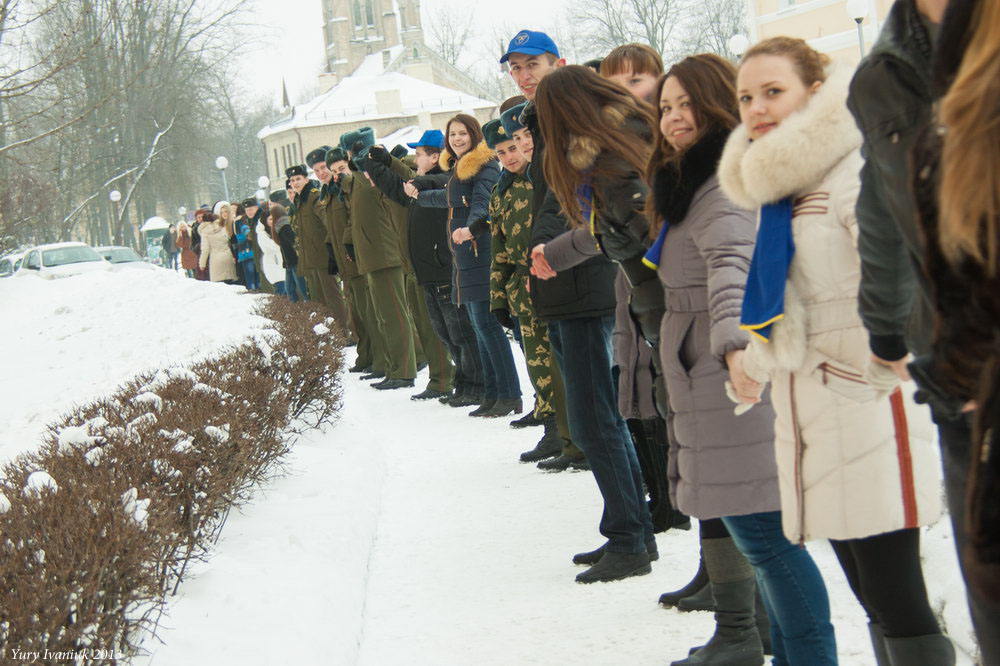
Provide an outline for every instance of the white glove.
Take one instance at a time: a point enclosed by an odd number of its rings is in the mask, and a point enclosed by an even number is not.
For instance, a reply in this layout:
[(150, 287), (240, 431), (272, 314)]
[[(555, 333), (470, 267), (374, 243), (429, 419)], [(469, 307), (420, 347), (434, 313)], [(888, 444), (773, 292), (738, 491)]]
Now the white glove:
[(734, 409), (734, 413), (738, 416), (743, 414), (750, 410), (754, 405), (750, 403), (745, 403), (740, 400), (731, 381), (727, 380), (725, 382), (725, 390), (728, 398), (737, 405)]

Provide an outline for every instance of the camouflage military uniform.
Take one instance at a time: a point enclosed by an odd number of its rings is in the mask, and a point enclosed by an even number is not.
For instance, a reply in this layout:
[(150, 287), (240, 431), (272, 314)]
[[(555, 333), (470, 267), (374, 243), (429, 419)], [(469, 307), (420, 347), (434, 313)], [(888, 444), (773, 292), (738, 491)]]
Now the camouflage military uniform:
[(528, 284), (530, 263), (532, 211), (532, 185), (525, 176), (504, 171), (493, 192), (489, 207), (492, 236), (492, 255), (490, 281), (490, 310), (507, 310), (518, 320), (528, 373), (536, 393), (534, 414), (539, 420), (555, 415), (559, 435), (566, 441), (562, 453), (575, 457), (580, 455), (578, 449), (570, 442), (562, 378), (554, 364), (546, 323), (536, 318), (530, 297)]

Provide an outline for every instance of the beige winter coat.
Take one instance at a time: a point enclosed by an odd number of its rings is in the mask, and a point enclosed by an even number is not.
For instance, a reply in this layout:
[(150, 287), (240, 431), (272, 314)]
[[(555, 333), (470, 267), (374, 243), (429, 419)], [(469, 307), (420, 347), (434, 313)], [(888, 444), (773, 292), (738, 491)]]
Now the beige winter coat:
[(199, 265), (202, 269), (209, 267), (210, 271), (210, 280), (216, 282), (227, 280), (236, 280), (238, 276), (234, 259), (228, 243), (228, 237), (225, 227), (213, 222), (201, 225), (199, 231), (201, 238), (201, 249)]
[[(819, 538), (850, 539), (928, 524), (939, 518), (942, 489), (928, 410), (911, 402), (912, 387), (893, 387), (878, 365), (870, 369), (869, 339), (858, 314), (857, 296), (860, 277), (855, 206), (860, 187), (861, 137), (845, 105), (851, 71), (837, 67), (806, 107), (763, 137), (751, 143), (742, 125), (729, 139), (719, 167), (720, 183), (730, 200), (751, 209), (793, 195), (794, 200), (792, 224), (795, 252), (786, 285), (784, 317), (775, 323), (769, 343), (754, 337), (744, 357), (748, 375), (772, 382), (772, 402), (776, 413), (775, 442), (785, 536), (794, 541)], [(866, 378), (873, 375), (883, 389), (880, 393)]]

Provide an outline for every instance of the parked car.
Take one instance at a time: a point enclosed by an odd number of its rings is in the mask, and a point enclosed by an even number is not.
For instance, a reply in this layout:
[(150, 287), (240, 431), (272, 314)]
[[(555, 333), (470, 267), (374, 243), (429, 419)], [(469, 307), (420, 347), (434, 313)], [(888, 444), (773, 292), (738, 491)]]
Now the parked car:
[(19, 277), (27, 275), (35, 275), (44, 279), (54, 279), (96, 271), (111, 271), (111, 264), (87, 244), (76, 242), (67, 242), (38, 246), (27, 251), (16, 274)]
[(123, 246), (102, 246), (95, 249), (104, 259), (112, 264), (112, 270), (117, 271), (134, 269), (156, 271), (157, 267), (143, 259), (140, 255), (131, 248)]
[(24, 254), (23, 252), (15, 252), (0, 257), (0, 278), (11, 276), (19, 268), (21, 259), (23, 258)]

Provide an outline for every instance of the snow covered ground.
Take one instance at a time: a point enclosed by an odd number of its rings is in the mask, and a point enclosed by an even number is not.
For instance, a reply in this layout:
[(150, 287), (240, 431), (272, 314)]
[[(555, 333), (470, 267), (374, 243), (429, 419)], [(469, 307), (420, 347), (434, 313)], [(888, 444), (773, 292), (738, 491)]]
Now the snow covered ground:
[[(650, 575), (609, 584), (576, 585), (572, 554), (601, 544), (596, 528), (602, 503), (589, 473), (547, 474), (517, 462), (517, 454), (533, 445), (541, 429), (511, 430), (504, 419), (483, 421), (439, 404), (410, 402), (406, 391), (376, 392), (352, 375), (346, 382), (345, 409), (340, 422), (301, 441), (291, 452), (288, 476), (272, 484), (242, 515), (230, 517), (214, 559), (196, 570), (196, 577), (183, 586), (160, 635), (166, 645), (148, 642), (149, 656), (133, 661), (140, 666), (315, 664), (377, 666), (407, 664), (442, 666), (476, 664), (667, 664), (710, 635), (713, 625), (710, 613), (684, 614), (657, 606), (657, 595), (685, 584), (696, 567), (697, 531), (658, 534), (661, 557)], [(828, 545), (810, 544), (830, 589), (841, 664), (855, 666), (873, 664), (865, 620)], [(936, 603), (949, 599), (946, 615), (952, 635), (968, 646), (968, 624), (948, 527), (943, 523), (927, 533), (928, 577)]]
[(140, 371), (206, 358), (227, 345), (242, 341), (265, 324), (265, 320), (250, 313), (256, 299), (241, 288), (186, 279), (183, 274), (164, 270), (99, 272), (50, 281), (31, 276), (0, 279), (0, 348), (4, 349), (2, 385), (4, 389), (0, 409), (0, 463), (37, 446), (46, 425), (75, 404), (85, 402), (111, 392)]
[[(517, 462), (517, 454), (533, 445), (541, 429), (511, 430), (506, 419), (482, 420), (436, 403), (412, 403), (408, 391), (376, 392), (352, 375), (345, 380), (345, 408), (339, 421), (300, 440), (289, 455), (287, 474), (259, 492), (254, 503), (231, 515), (211, 561), (200, 566), (171, 601), (157, 640), (146, 641), (147, 654), (132, 661), (139, 666), (315, 664), (337, 666), (509, 664), (667, 664), (709, 636), (713, 625), (710, 613), (683, 614), (656, 606), (657, 595), (685, 584), (696, 567), (697, 531), (658, 534), (660, 558), (650, 575), (608, 584), (576, 585), (572, 553), (599, 546), (600, 498), (590, 473), (547, 474)], [(200, 283), (162, 272), (95, 274), (48, 283), (30, 278), (0, 280), (1, 339), (8, 353), (0, 413), (0, 460), (36, 446), (46, 424), (69, 406), (112, 390), (139, 370), (201, 358), (251, 334), (265, 323), (249, 313), (255, 300), (232, 287)], [(932, 596), (953, 638), (968, 652), (973, 642), (948, 524), (944, 521), (924, 533), (925, 569)], [(809, 544), (830, 589), (841, 664), (854, 666), (873, 664), (865, 621), (828, 546)], [(523, 359), (515, 352), (526, 388)]]

